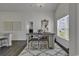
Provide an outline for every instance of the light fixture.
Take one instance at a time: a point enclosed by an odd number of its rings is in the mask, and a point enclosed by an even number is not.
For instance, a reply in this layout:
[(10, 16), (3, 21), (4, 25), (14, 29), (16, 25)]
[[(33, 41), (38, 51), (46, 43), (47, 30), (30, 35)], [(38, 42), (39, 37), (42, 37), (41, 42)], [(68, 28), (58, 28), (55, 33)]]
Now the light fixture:
[(45, 3), (37, 3), (36, 5), (39, 7), (45, 7)]

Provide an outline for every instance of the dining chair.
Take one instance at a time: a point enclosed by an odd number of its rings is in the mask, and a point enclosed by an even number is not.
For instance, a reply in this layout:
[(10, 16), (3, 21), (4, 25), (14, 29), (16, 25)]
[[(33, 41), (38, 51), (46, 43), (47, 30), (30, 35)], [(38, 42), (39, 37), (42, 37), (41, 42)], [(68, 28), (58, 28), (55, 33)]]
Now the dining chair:
[(7, 43), (6, 42), (7, 38), (0, 38), (0, 46), (3, 47), (3, 44)]
[[(39, 43), (38, 37), (39, 36), (30, 34), (29, 37), (29, 41), (28, 41), (31, 47), (33, 47), (33, 43), (34, 41), (38, 42), (37, 44), (39, 49)], [(29, 49), (29, 46), (28, 47)]]
[[(49, 36), (48, 35), (42, 35), (39, 37), (39, 45), (42, 45), (42, 43), (41, 42), (43, 42), (44, 45), (46, 44), (47, 48), (49, 48)], [(45, 42), (47, 42), (45, 43)], [(40, 49), (42, 49), (40, 48)], [(44, 47), (44, 46), (43, 46)]]

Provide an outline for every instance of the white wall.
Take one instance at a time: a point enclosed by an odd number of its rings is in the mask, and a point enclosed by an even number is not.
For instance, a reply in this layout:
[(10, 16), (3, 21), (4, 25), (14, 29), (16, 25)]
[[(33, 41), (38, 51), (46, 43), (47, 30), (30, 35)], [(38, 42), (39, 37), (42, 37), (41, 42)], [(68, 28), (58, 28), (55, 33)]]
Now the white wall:
[(27, 33), (26, 26), (27, 28), (27, 24), (29, 24), (29, 21), (33, 21), (34, 23), (34, 32), (35, 32), (41, 27), (40, 23), (41, 25), (41, 20), (45, 19), (49, 20), (49, 32), (53, 32), (53, 13), (51, 12), (0, 12), (0, 32), (3, 33), (1, 32), (7, 32), (5, 31), (4, 31), (3, 24), (4, 21), (21, 21), (22, 23), (22, 31), (18, 31), (14, 32), (16, 31), (10, 33), (14, 34), (13, 35), (13, 40), (25, 40), (26, 39), (25, 35), (26, 36), (25, 34)]
[[(77, 23), (77, 5), (75, 4), (70, 4), (69, 7), (69, 16), (70, 14), (69, 21), (69, 40), (70, 38), (69, 43), (69, 51), (70, 55), (73, 55), (71, 56), (76, 55), (77, 55), (78, 51), (77, 50), (77, 34), (78, 36), (77, 32), (78, 34), (77, 30), (77, 26), (78, 28)], [(78, 29), (78, 31), (79, 31), (79, 30)], [(78, 48), (78, 50), (79, 50), (79, 49)]]
[(76, 8), (77, 9), (76, 12), (76, 17), (75, 21), (77, 18), (76, 24), (76, 28), (77, 30), (76, 35), (77, 37), (75, 43), (78, 43), (76, 44), (77, 50), (77, 54), (79, 57), (79, 3), (77, 4), (75, 5), (77, 5)]
[[(65, 3), (60, 3), (57, 7), (55, 12), (54, 13), (54, 32), (57, 34), (57, 20), (69, 14), (69, 4)], [(65, 39), (60, 38), (57, 36), (58, 40), (57, 41), (61, 44), (67, 48), (69, 47), (68, 41)], [(64, 43), (63, 44), (63, 42), (64, 42)]]
[(73, 56), (78, 55), (79, 57), (79, 10), (78, 12), (79, 8), (79, 4), (69, 4), (69, 55)]
[(69, 4), (69, 17), (70, 15), (69, 20), (69, 40), (70, 38), (69, 43), (69, 55), (73, 56), (77, 55), (75, 56), (79, 56), (79, 4)]
[(56, 12), (55, 16), (56, 14), (56, 18), (57, 20), (67, 15), (68, 13), (69, 15), (69, 4), (67, 3), (63, 3), (59, 4), (59, 5), (56, 11)]
[(54, 30), (56, 34), (57, 32), (57, 20), (60, 19), (60, 18), (65, 16), (69, 14), (69, 4), (67, 3), (62, 3), (58, 4), (58, 5), (56, 9), (56, 12), (55, 10), (53, 17), (54, 15)]

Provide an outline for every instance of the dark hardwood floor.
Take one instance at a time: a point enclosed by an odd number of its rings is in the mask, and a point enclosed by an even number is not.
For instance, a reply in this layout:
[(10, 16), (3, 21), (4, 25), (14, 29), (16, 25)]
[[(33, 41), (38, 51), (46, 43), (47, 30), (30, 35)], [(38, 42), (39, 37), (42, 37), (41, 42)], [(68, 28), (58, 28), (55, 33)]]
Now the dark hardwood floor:
[(12, 46), (10, 47), (4, 47), (0, 48), (0, 56), (16, 56), (23, 50), (26, 45), (26, 41), (12, 41)]

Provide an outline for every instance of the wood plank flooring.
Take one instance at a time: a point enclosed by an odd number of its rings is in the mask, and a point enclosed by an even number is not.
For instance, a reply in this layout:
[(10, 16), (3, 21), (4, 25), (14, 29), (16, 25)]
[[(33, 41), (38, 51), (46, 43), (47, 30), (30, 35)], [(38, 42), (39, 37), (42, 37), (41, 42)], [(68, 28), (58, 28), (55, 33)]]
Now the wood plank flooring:
[(10, 47), (4, 47), (0, 48), (0, 56), (16, 56), (24, 49), (26, 45), (26, 41), (12, 41), (12, 44), (14, 44)]

